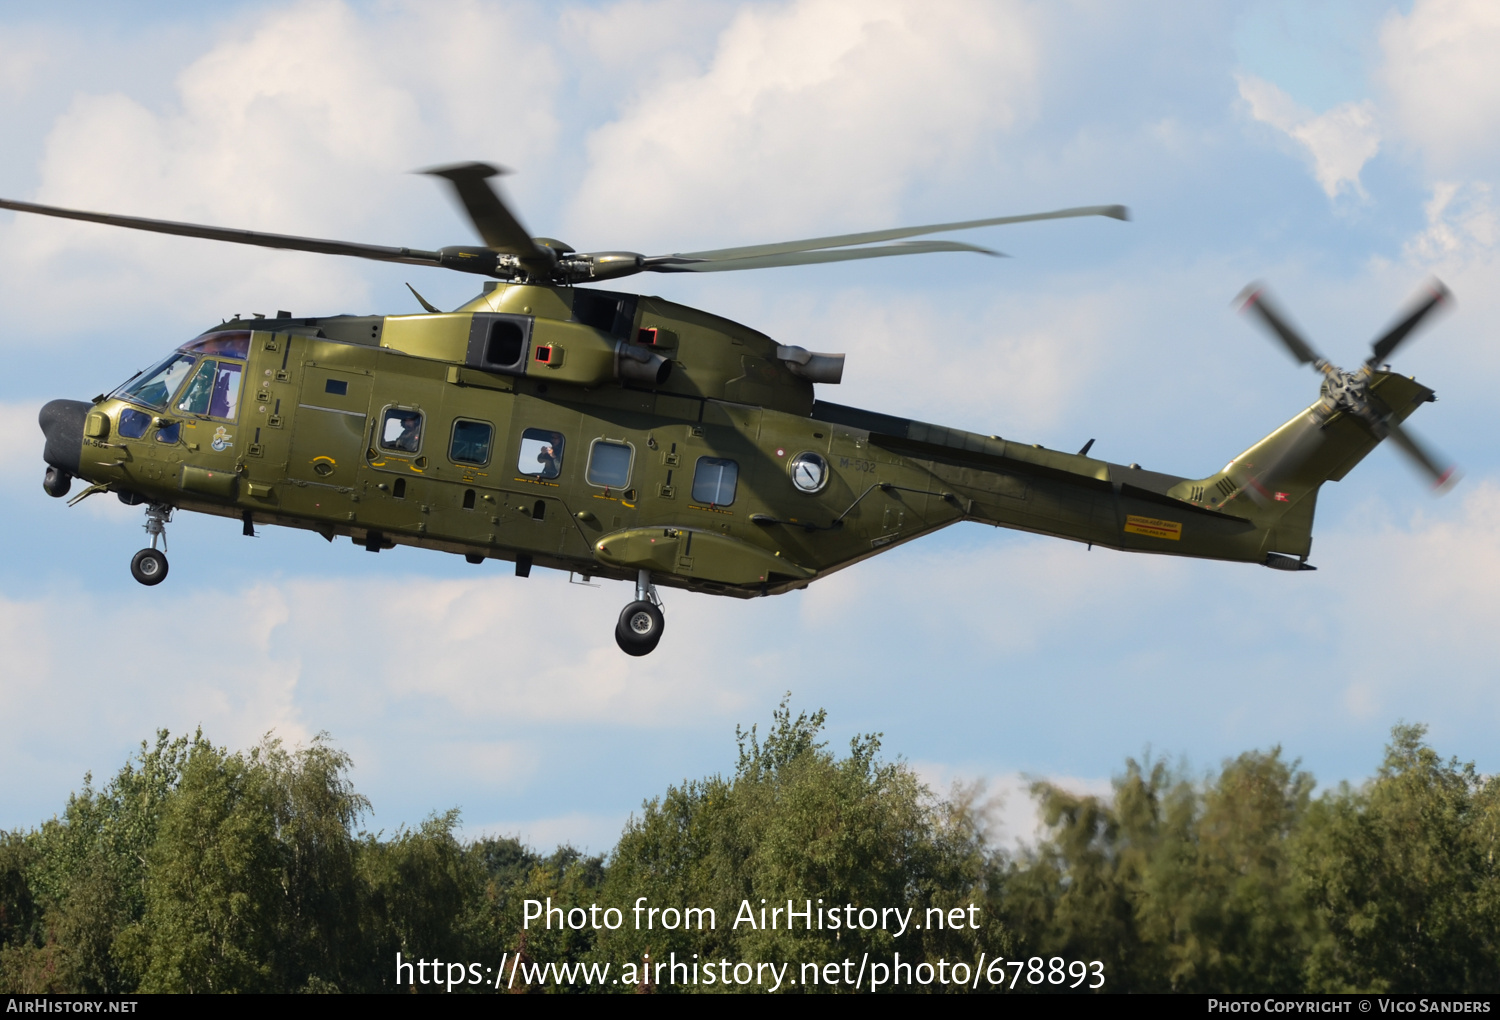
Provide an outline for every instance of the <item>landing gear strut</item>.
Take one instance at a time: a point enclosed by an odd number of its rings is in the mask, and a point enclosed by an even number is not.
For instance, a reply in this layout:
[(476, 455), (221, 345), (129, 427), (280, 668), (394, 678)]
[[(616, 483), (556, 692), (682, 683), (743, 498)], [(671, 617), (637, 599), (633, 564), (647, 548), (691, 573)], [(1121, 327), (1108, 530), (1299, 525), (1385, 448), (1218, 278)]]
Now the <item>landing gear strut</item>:
[[(168, 562), (165, 554), (166, 544), (164, 527), (171, 519), (173, 508), (169, 504), (151, 503), (147, 506), (145, 529), (150, 537), (151, 546), (137, 552), (131, 562), (131, 573), (135, 580), (144, 585), (151, 586), (158, 584), (166, 578), (168, 571)], [(157, 550), (158, 540), (162, 546), (161, 550)]]
[(644, 656), (655, 649), (661, 638), (664, 627), (664, 619), (659, 596), (651, 580), (650, 570), (641, 569), (638, 574), (636, 589), (636, 600), (628, 604), (621, 613), (615, 632), (616, 641), (622, 651), (633, 656)]

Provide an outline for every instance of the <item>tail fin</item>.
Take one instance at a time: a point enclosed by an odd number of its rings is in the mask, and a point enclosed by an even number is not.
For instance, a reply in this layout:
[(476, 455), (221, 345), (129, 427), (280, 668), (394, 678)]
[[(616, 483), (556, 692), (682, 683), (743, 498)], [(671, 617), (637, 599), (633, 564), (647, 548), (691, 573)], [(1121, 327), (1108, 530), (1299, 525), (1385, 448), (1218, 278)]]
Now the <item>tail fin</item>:
[[(1325, 481), (1339, 481), (1381, 442), (1361, 419), (1340, 411), (1321, 423), (1316, 403), (1230, 461), (1220, 473), (1175, 487), (1172, 495), (1250, 519), (1267, 531), (1261, 551), (1305, 558), (1310, 550), (1314, 510), (1319, 489)], [(1378, 371), (1370, 383), (1370, 395), (1388, 408), (1394, 421), (1403, 421), (1423, 403), (1436, 399), (1432, 391), (1413, 379)]]

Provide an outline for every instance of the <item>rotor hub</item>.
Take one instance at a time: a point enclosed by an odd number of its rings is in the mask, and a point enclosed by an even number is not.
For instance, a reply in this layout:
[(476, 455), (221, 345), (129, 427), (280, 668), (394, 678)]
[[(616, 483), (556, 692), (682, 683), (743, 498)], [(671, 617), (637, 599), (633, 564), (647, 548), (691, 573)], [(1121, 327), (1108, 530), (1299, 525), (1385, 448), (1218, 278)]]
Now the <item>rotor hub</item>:
[(1325, 362), (1323, 366), (1325, 377), (1321, 389), (1322, 396), (1334, 409), (1369, 417), (1369, 375), (1366, 371), (1346, 372)]

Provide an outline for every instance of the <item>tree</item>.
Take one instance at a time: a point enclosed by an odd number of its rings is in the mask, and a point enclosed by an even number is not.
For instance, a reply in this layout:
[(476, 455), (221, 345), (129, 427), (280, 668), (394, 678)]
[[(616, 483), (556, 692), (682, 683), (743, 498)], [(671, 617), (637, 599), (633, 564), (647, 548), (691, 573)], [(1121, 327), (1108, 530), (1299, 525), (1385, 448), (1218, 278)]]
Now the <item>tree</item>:
[(1489, 992), (1500, 986), (1500, 838), (1500, 779), (1480, 777), (1472, 763), (1445, 762), (1424, 742), (1425, 726), (1397, 725), (1378, 775), (1360, 791), (1344, 786), (1316, 804), (1302, 843), (1303, 894), (1325, 928), (1307, 961), (1310, 986), (1318, 991), (1425, 992)]
[(1290, 989), (1301, 985), (1300, 969), (1307, 940), (1307, 919), (1295, 896), (1293, 841), (1308, 805), (1313, 778), (1282, 759), (1279, 747), (1268, 754), (1248, 753), (1226, 763), (1218, 775), (1198, 784), (1160, 763), (1128, 761), (1125, 774), (1114, 781), (1113, 799), (1077, 795), (1045, 782), (1033, 786), (1051, 833), (1039, 846), (1012, 862), (999, 898), (1026, 954), (1103, 962), (1108, 990), (1242, 992)]
[[(845, 758), (835, 757), (817, 738), (826, 720), (823, 712), (793, 716), (784, 698), (763, 744), (754, 729), (738, 733), (739, 759), (733, 779), (714, 777), (669, 788), (664, 796), (645, 803), (641, 818), (630, 821), (610, 861), (604, 887), (604, 900), (629, 911), (641, 896), (647, 908), (712, 908), (715, 927), (668, 926), (662, 919), (639, 931), (632, 922), (599, 938), (600, 955), (615, 962), (680, 959), (791, 963), (794, 975), (799, 965), (862, 957), (890, 960), (897, 951), (910, 961), (960, 958), (971, 963), (983, 952), (1002, 953), (1009, 944), (1003, 927), (988, 909), (988, 890), (994, 866), (970, 802), (957, 805), (938, 802), (905, 763), (881, 761), (878, 735), (855, 737)], [(789, 899), (797, 911), (839, 908), (880, 906), (910, 909), (921, 931), (909, 930), (899, 941), (891, 930), (786, 924), (785, 909)], [(957, 930), (925, 924), (926, 908), (967, 907), (971, 902), (980, 908), (980, 928)], [(784, 909), (779, 925), (761, 925), (761, 906)], [(735, 923), (746, 903), (755, 923)]]

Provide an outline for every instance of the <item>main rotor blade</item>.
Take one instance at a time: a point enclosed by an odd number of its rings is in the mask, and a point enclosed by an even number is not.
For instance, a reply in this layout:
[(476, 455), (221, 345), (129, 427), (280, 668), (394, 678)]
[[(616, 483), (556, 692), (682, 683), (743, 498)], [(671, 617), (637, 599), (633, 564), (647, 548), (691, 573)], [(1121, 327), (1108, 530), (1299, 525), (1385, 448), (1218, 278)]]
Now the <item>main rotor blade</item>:
[(814, 238), (785, 242), (673, 254), (677, 258), (715, 261), (764, 257), (789, 253), (876, 243), (928, 234), (1023, 222), (1098, 215), (1128, 221), (1128, 211), (1122, 204), (1071, 208), (1042, 213), (935, 224)]
[(538, 246), (488, 182), (489, 178), (504, 174), (504, 170), (489, 164), (475, 162), (430, 168), (419, 172), (447, 179), (486, 246), (498, 252), (519, 256), (524, 260), (536, 260), (550, 268), (552, 261), (550, 254)]
[(1262, 320), (1282, 341), (1299, 363), (1308, 364), (1323, 360), (1268, 300), (1262, 284), (1252, 283), (1243, 290), (1236, 300), (1241, 306), (1241, 312), (1255, 312)]
[(260, 232), (171, 221), (82, 211), (44, 205), (0, 199), (0, 209), (11, 210), (153, 232), (281, 249), (348, 256), (417, 265), (438, 265), (441, 259), (438, 252)]
[(1440, 494), (1457, 482), (1456, 466), (1441, 467), (1434, 457), (1415, 438), (1412, 434), (1395, 421), (1389, 421), (1387, 425), (1389, 436), (1406, 455), (1432, 480), (1434, 490)]
[(1419, 301), (1407, 317), (1398, 323), (1372, 344), (1372, 354), (1366, 363), (1372, 367), (1384, 362), (1389, 356), (1435, 308), (1451, 298), (1451, 293), (1442, 282), (1434, 278), (1430, 284), (1430, 293), (1426, 299)]
[(733, 259), (702, 261), (687, 261), (681, 256), (662, 256), (645, 260), (641, 266), (644, 271), (668, 273), (681, 272), (716, 272), (822, 263), (937, 252), (974, 252), (999, 257), (1008, 257), (1001, 253), (977, 246), (948, 241), (916, 241), (883, 246), (827, 251), (790, 252), (781, 254)]

